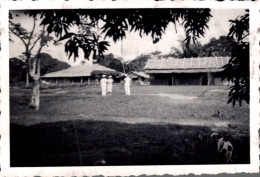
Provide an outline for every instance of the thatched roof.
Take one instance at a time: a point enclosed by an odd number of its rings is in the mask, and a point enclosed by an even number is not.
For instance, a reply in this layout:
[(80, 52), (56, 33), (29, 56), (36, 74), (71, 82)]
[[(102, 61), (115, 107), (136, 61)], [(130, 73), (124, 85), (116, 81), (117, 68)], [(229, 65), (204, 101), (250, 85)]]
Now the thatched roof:
[(231, 57), (207, 57), (189, 58), (179, 59), (170, 57), (168, 58), (163, 58), (159, 59), (157, 58), (149, 59), (146, 64), (144, 68), (146, 71), (146, 73), (185, 73), (204, 72), (216, 72), (223, 71), (223, 66), (227, 64), (230, 58)]
[(79, 65), (75, 66), (59, 71), (46, 74), (43, 76), (41, 77), (46, 78), (50, 78), (67, 77), (78, 77), (91, 76), (92, 72), (106, 72), (104, 73), (113, 72), (119, 72), (117, 71), (112, 69), (96, 64), (91, 65), (87, 64), (83, 64), (85, 65)]
[(144, 73), (144, 72), (133, 71), (129, 72), (131, 73), (138, 76), (145, 78), (149, 78), (149, 75)]

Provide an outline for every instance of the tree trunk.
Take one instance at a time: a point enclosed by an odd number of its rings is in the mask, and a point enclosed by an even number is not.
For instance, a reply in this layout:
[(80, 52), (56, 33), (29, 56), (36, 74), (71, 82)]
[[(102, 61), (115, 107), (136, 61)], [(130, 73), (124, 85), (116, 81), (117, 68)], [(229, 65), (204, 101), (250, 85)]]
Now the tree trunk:
[(34, 80), (32, 94), (31, 101), (29, 105), (29, 109), (30, 108), (37, 110), (39, 109), (40, 103), (40, 84), (39, 80)]
[(32, 92), (33, 91), (30, 104), (29, 103), (29, 108), (36, 109), (34, 110), (38, 110), (40, 105), (40, 79), (39, 81), (40, 77), (40, 58), (39, 60), (38, 56), (36, 60), (35, 58), (30, 69), (30, 75), (33, 79), (34, 83), (33, 84), (33, 88)]
[(30, 79), (30, 53), (29, 55), (28, 50), (26, 47), (26, 55), (25, 53), (27, 66), (26, 81), (26, 88), (29, 88), (30, 82), (29, 77)]
[(30, 87), (29, 86), (29, 71), (27, 71), (26, 76), (26, 88)]
[(95, 52), (91, 51), (89, 57), (89, 65), (93, 65), (93, 59), (94, 53)]
[(125, 74), (125, 71), (124, 62), (122, 62), (123, 73)]

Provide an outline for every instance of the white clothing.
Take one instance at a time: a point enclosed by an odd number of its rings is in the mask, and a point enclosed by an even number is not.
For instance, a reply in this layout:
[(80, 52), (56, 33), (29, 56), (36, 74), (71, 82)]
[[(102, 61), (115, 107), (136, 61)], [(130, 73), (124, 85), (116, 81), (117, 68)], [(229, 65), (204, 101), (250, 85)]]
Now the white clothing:
[(101, 88), (102, 94), (102, 96), (106, 96), (106, 93), (107, 89), (106, 91), (107, 87), (107, 79), (106, 78), (102, 78), (100, 81)]
[(112, 92), (113, 83), (112, 85), (113, 81), (114, 83), (113, 79), (107, 79), (107, 92), (110, 93)]
[(131, 78), (127, 77), (123, 80), (125, 80), (125, 93), (126, 95), (130, 95), (130, 90)]

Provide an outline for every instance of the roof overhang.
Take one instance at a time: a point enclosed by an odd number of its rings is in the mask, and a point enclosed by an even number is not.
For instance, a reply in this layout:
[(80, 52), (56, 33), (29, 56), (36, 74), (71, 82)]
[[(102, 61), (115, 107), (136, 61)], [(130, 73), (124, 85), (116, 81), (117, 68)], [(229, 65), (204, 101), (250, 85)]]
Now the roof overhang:
[(88, 77), (92, 75), (81, 75), (83, 76), (77, 75), (67, 75), (59, 76), (61, 75), (57, 76), (47, 76), (43, 75), (45, 76), (41, 76), (41, 78), (66, 78), (79, 77)]
[(177, 69), (161, 70), (146, 70), (147, 75), (148, 74), (150, 74), (155, 73), (153, 74), (159, 73), (157, 74), (162, 73), (200, 73), (215, 72), (219, 72), (223, 71), (223, 68), (214, 68), (210, 69), (206, 68), (208, 69)]

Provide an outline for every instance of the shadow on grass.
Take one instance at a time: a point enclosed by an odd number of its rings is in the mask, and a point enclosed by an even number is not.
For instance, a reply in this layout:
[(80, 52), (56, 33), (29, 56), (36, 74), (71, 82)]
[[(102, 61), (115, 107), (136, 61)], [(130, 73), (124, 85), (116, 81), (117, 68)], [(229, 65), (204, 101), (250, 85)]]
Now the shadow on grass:
[[(130, 124), (111, 122), (104, 122), (76, 120), (78, 121), (71, 121), (51, 123), (46, 123), (30, 126), (22, 126), (11, 123), (10, 131), (11, 153), (11, 167), (54, 166), (67, 166), (120, 165), (172, 165), (195, 164), (217, 164), (217, 148), (216, 141), (210, 138), (212, 131), (209, 127), (190, 126), (168, 125)], [(250, 163), (249, 156), (249, 135), (236, 135), (228, 131), (221, 131), (220, 134), (230, 139), (234, 147), (233, 156), (233, 163), (240, 164)]]

